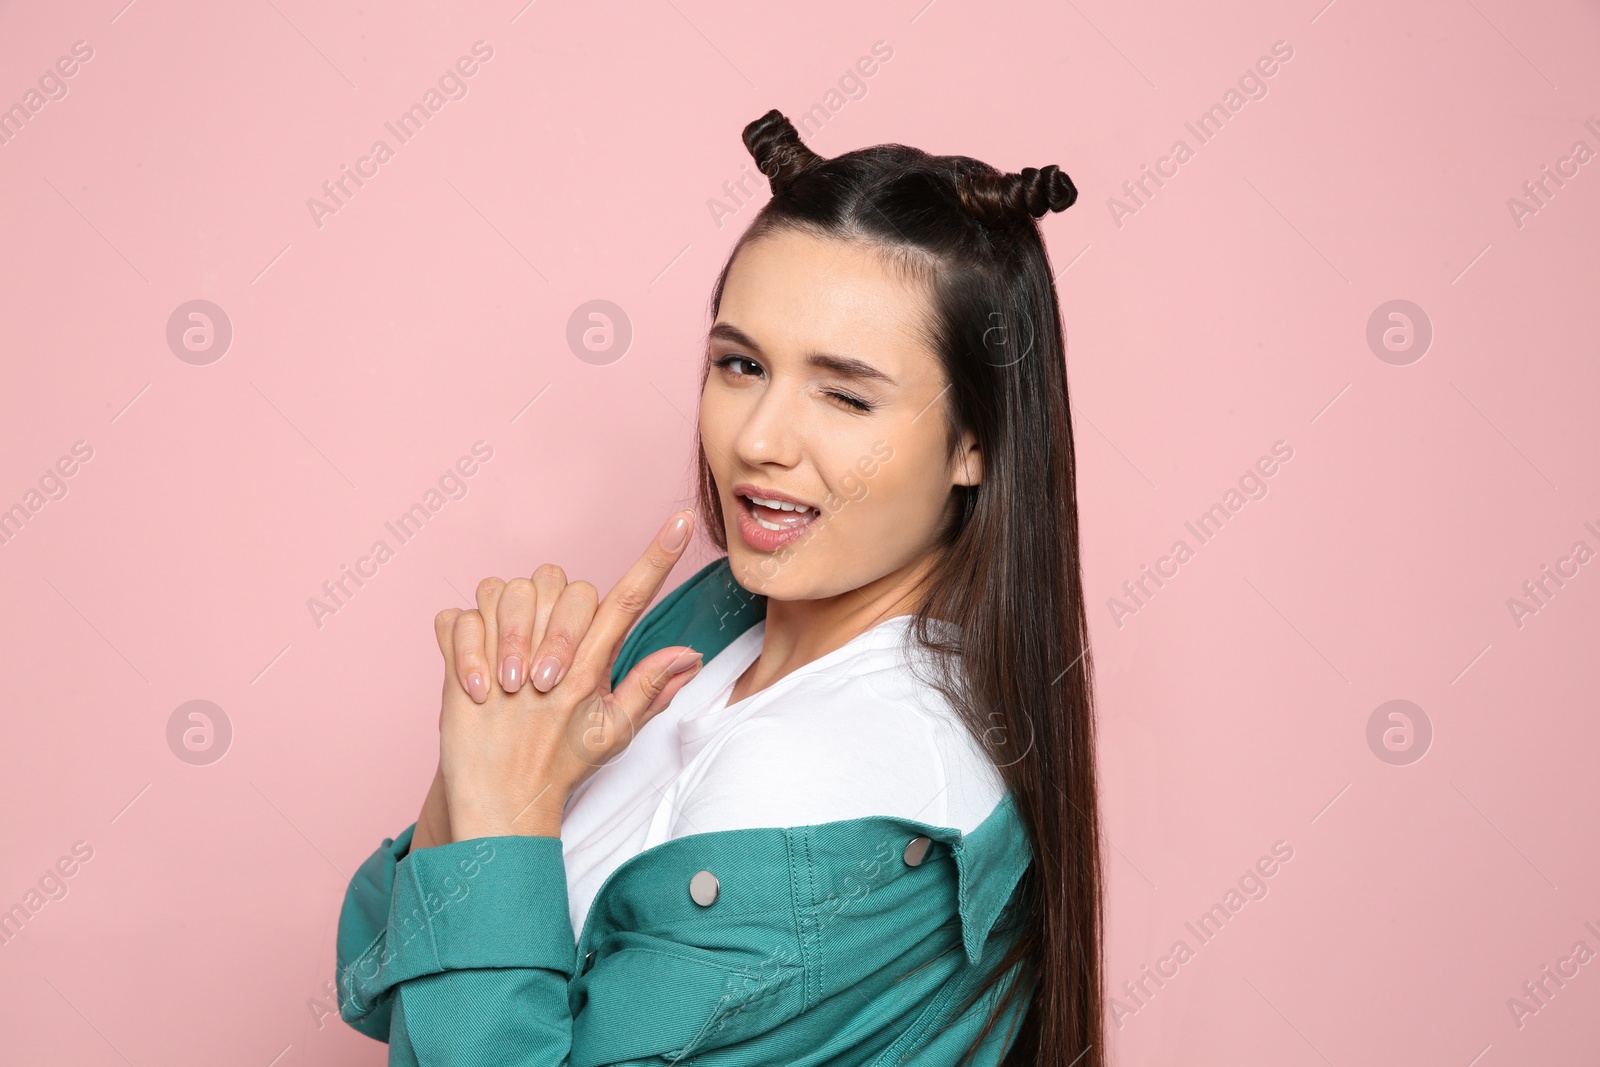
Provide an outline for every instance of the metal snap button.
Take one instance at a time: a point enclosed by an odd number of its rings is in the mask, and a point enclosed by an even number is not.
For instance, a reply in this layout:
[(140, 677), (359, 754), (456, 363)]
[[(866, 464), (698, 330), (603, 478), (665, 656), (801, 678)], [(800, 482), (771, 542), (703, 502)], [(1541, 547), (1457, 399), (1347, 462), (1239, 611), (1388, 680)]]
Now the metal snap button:
[(913, 867), (920, 865), (924, 858), (931, 843), (931, 839), (923, 834), (911, 839), (904, 851), (903, 857), (906, 864)]
[(594, 953), (592, 950), (585, 953), (583, 964), (583, 971), (586, 972), (590, 969)]
[(692, 899), (700, 906), (710, 906), (717, 899), (720, 887), (717, 877), (711, 872), (707, 870), (701, 870), (691, 878), (689, 890)]

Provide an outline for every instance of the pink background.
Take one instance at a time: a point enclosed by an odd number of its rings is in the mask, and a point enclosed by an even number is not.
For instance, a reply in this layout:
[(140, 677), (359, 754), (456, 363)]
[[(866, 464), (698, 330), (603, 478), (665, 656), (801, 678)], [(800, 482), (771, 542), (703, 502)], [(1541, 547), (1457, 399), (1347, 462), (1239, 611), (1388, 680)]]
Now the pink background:
[[(0, 150), (0, 509), (20, 503), (80, 440), (93, 454), (0, 550), (6, 685), (0, 909), (20, 903), (76, 841), (94, 853), (0, 953), (4, 1063), (380, 1064), (385, 1049), (329, 1015), (335, 921), (348, 874), (416, 815), (436, 758), (439, 661), (430, 619), (488, 575), (521, 575), (550, 560), (606, 589), (688, 494), (699, 345), (714, 272), (767, 190), (736, 204), (722, 185), (753, 173), (739, 130), (778, 106), (826, 156), (886, 140), (972, 155), (1010, 170), (1058, 162), (1083, 190), (1075, 208), (1042, 221), (1062, 296), (1080, 448), (1085, 557), (1100, 699), (1109, 889), (1107, 982), (1123, 1008), (1109, 1028), (1120, 1064), (1574, 1064), (1600, 1044), (1600, 961), (1589, 961), (1536, 1012), (1515, 1018), (1507, 1001), (1583, 943), (1600, 953), (1595, 766), (1600, 563), (1588, 562), (1520, 626), (1507, 603), (1581, 541), (1600, 552), (1595, 293), (1600, 282), (1600, 160), (1582, 166), (1534, 213), (1507, 204), (1582, 141), (1600, 153), (1600, 16), (1591, 4), (1438, 3), (960, 4), (537, 3), (330, 6), (297, 0), (237, 5), (109, 2), (0, 6), (0, 107), (17, 102), (81, 39), (94, 53)], [(376, 540), (480, 439), (494, 455), (344, 606), (317, 623), (306, 603)], [(192, 766), (168, 747), (168, 720), (191, 699), (219, 705), (234, 731), (224, 759)], [(223, 358), (195, 366), (167, 344), (168, 317), (191, 299), (218, 304), (234, 328)], [(1396, 698), (1420, 706), (1433, 731), (1423, 759), (1397, 766), (1368, 746), (1368, 718)], [(632, 322), (631, 346), (588, 363), (567, 344), (568, 317), (590, 300), (612, 300)], [(1367, 342), (1367, 320), (1388, 300), (1413, 301), (1432, 323), (1432, 345), (1381, 361)], [(494, 52), (408, 144), (384, 130), (480, 39)], [(1185, 530), (1279, 440), (1294, 452), (1208, 544)], [(1186, 929), (1279, 842), (1294, 856), (1204, 945)], [(1280, 40), (1294, 53), (1204, 145), (1186, 128)], [(320, 227), (305, 204), (381, 137), (395, 154)], [(1107, 602), (1184, 538), (1196, 552), (1137, 612), (1117, 619)], [(1131, 213), (1107, 204), (1182, 137), (1195, 154)], [(1122, 990), (1183, 939), (1194, 956), (1136, 1000)], [(830, 98), (877, 40), (893, 57)], [(698, 544), (673, 583), (710, 557)]]

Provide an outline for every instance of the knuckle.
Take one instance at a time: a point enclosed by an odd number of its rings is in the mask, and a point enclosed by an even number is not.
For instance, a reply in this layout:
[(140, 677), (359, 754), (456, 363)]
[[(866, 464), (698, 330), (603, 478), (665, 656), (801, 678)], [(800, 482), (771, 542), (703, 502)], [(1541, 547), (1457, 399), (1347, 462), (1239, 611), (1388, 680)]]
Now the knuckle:
[(552, 627), (546, 634), (542, 647), (547, 655), (553, 655), (565, 662), (570, 661), (572, 653), (577, 646), (577, 642), (570, 630), (562, 627)]
[(498, 637), (502, 647), (510, 649), (526, 646), (531, 637), (532, 619), (534, 600), (532, 583), (526, 579), (515, 579), (507, 585), (497, 604), (496, 616)]
[(581, 579), (570, 583), (566, 586), (566, 593), (595, 605), (599, 604), (599, 594), (597, 588), (590, 582)]
[(494, 576), (490, 576), (481, 580), (476, 587), (477, 596), (481, 599), (487, 596), (496, 594), (506, 585), (503, 580)]
[(645, 591), (634, 589), (624, 589), (619, 592), (617, 603), (619, 609), (628, 614), (636, 614), (642, 612), (649, 602), (649, 597)]
[(549, 583), (566, 585), (566, 575), (564, 569), (555, 563), (545, 563), (536, 568), (533, 574), (533, 580), (542, 580)]
[(460, 612), (460, 608), (447, 608), (437, 613), (434, 620), (434, 629), (436, 642), (442, 653), (448, 654), (453, 641), (454, 623), (455, 618)]

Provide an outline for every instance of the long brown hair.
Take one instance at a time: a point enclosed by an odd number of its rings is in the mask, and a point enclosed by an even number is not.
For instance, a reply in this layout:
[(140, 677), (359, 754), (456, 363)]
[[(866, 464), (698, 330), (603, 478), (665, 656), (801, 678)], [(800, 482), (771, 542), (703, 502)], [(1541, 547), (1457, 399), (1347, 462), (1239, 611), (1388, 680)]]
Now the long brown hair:
[[(1091, 671), (1080, 568), (1073, 444), (1062, 331), (1055, 286), (1035, 217), (1071, 206), (1078, 192), (1056, 165), (1007, 174), (968, 156), (936, 156), (900, 144), (884, 144), (825, 159), (803, 144), (790, 121), (775, 109), (744, 128), (743, 141), (772, 187), (772, 195), (730, 252), (709, 302), (714, 322), (730, 268), (744, 244), (780, 229), (873, 244), (926, 284), (932, 296), (929, 342), (937, 351), (948, 384), (944, 409), (952, 459), (965, 429), (975, 434), (982, 459), (981, 482), (958, 487), (911, 632), (942, 669), (935, 683), (990, 753), (1016, 799), (1034, 856), (1018, 888), (1017, 939), (984, 981), (987, 989), (1015, 971), (968, 1055), (1020, 996), (1032, 995), (1005, 1064), (1102, 1067), (1106, 1061), (1102, 1015), (1102, 875), (1098, 828)], [(720, 498), (702, 445), (699, 450), (698, 506), (706, 533), (721, 551), (727, 548)], [(960, 642), (947, 643), (929, 620), (960, 620)]]

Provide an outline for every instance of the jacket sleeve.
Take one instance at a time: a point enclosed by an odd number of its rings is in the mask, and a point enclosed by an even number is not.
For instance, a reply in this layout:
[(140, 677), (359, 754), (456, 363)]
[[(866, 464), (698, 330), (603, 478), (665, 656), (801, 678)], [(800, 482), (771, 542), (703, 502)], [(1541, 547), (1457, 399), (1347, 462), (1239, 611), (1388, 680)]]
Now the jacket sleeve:
[(577, 955), (568, 909), (564, 863), (560, 838), (523, 836), (492, 837), (449, 843), (409, 854), (411, 828), (373, 853), (352, 880), (340, 918), (338, 941), (338, 986), (341, 1017), (359, 1031), (390, 1044), (391, 1064), (550, 1067), (568, 1064), (573, 1024), (567, 994)]
[(338, 920), (336, 950), (336, 984), (342, 1019), (360, 1032), (379, 1041), (388, 1042), (393, 998), (385, 995), (358, 1014), (348, 1008), (345, 977), (351, 962), (381, 940), (386, 928), (391, 904), (395, 871), (398, 860), (407, 854), (415, 829), (412, 823), (397, 838), (387, 839), (359, 867), (348, 886)]

